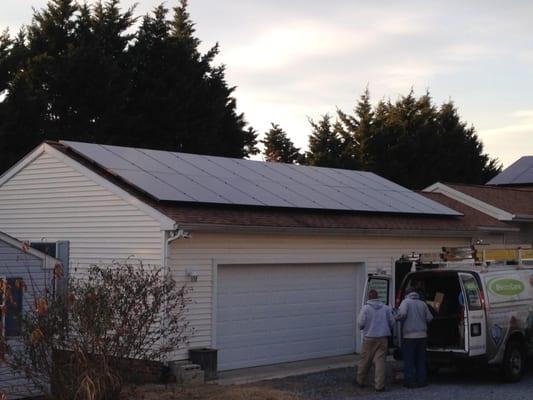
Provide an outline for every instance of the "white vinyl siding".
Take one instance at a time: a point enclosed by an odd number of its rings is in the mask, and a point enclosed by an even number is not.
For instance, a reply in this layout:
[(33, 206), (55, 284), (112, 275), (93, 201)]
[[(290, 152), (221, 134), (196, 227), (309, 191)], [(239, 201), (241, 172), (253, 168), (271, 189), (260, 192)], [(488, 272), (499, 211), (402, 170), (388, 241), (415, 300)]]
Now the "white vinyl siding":
[[(43, 291), (47, 281), (49, 282), (51, 278), (51, 271), (43, 269), (43, 260), (29, 254), (23, 252), (19, 249), (11, 245), (4, 242), (0, 238), (0, 278), (21, 278), (27, 283), (28, 289), (23, 294), (23, 310), (27, 310), (34, 302), (34, 296)], [(6, 393), (9, 399), (16, 399), (40, 394), (21, 374), (15, 373), (0, 361), (0, 393)], [(10, 338), (9, 341), (10, 346), (17, 346), (17, 338)], [(31, 281), (33, 285), (28, 284)]]
[[(188, 347), (216, 346), (216, 333), (213, 327), (216, 322), (216, 315), (212, 315), (217, 303), (213, 301), (217, 280), (217, 265), (238, 264), (337, 263), (363, 263), (369, 273), (382, 269), (391, 271), (391, 264), (402, 255), (412, 252), (439, 252), (442, 246), (462, 246), (470, 244), (470, 238), (429, 238), (425, 237), (415, 238), (356, 236), (279, 235), (205, 233), (192, 231), (192, 238), (175, 240), (170, 244), (168, 264), (178, 281), (186, 281), (186, 268), (192, 268), (199, 272), (198, 281), (187, 283), (192, 289), (193, 302), (189, 308), (189, 319), (194, 332)], [(181, 349), (173, 355), (174, 360), (188, 357), (186, 349)]]
[(161, 265), (162, 259), (162, 237), (160, 223), (147, 214), (55, 157), (45, 152), (38, 157), (0, 187), (0, 229), (21, 240), (38, 241), (44, 240), (49, 241), (70, 240), (70, 269), (75, 273), (84, 273), (91, 264), (102, 262), (106, 263), (131, 257), (140, 258), (146, 263)]

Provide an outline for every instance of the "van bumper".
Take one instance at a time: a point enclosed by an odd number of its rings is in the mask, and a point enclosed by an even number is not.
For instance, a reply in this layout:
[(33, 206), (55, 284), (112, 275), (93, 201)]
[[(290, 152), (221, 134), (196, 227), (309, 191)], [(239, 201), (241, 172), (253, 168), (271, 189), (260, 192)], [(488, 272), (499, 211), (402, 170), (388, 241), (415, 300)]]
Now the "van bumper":
[(427, 355), (428, 362), (431, 364), (440, 365), (444, 365), (455, 364), (461, 362), (476, 363), (483, 364), (487, 364), (488, 360), (486, 355), (475, 356), (471, 356), (467, 353), (457, 352), (434, 351), (428, 350)]

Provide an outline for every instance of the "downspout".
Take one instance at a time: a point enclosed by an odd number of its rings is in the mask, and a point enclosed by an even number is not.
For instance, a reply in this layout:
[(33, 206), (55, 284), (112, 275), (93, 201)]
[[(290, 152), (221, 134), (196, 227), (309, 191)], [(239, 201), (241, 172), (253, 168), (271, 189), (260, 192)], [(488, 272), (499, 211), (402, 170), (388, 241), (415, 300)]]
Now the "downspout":
[[(188, 239), (193, 236), (188, 232), (178, 228), (173, 230), (164, 230), (163, 251), (163, 273), (167, 276), (171, 274), (170, 266), (168, 260), (169, 260), (170, 248), (171, 243), (179, 239)], [(163, 318), (163, 323), (166, 325), (168, 322), (168, 316), (165, 314)], [(169, 365), (169, 360), (166, 358), (164, 364)]]
[[(162, 250), (162, 270), (165, 277), (169, 275), (170, 271), (168, 264), (168, 251), (169, 247), (168, 240), (171, 231), (167, 230), (163, 231), (162, 245), (163, 249)], [(168, 322), (168, 315), (164, 311), (162, 319), (162, 323), (166, 329)], [(166, 354), (163, 360), (163, 365), (169, 367), (169, 362), (168, 357)], [(168, 348), (168, 339), (164, 346)]]

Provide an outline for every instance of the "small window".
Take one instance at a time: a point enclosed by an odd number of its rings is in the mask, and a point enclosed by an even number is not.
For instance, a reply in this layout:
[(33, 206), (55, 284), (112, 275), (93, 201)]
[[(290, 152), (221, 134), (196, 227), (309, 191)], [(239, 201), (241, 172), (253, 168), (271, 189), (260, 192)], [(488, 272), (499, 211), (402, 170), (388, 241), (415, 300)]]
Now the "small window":
[(4, 331), (5, 337), (13, 337), (20, 336), (21, 332), (21, 322), (23, 306), (23, 299), (22, 278), (6, 278), (8, 279), (1, 279), (6, 286), (0, 293), (0, 304), (5, 305), (4, 310), (5, 310), (4, 321)]
[(466, 302), (469, 310), (474, 311), (482, 309), (480, 294), (478, 285), (476, 281), (473, 276), (467, 275), (461, 275), (461, 278), (466, 295)]
[(33, 248), (42, 252), (43, 253), (52, 257), (56, 257), (56, 242), (31, 242), (30, 245)]

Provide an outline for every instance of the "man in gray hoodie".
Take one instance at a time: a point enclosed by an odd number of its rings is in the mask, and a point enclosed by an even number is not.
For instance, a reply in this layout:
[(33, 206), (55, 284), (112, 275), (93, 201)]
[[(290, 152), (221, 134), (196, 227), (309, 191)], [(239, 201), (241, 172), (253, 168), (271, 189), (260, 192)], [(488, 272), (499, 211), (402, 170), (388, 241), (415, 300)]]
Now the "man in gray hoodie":
[(421, 387), (427, 385), (426, 347), (427, 335), (427, 328), (428, 324), (433, 318), (428, 306), (420, 298), (420, 296), (413, 287), (406, 289), (407, 294), (401, 303), (395, 318), (402, 321), (402, 342), (401, 344), (404, 363), (404, 385), (410, 388)]
[(358, 321), (359, 328), (363, 330), (363, 341), (361, 357), (358, 365), (356, 381), (362, 387), (366, 378), (369, 369), (372, 362), (375, 364), (375, 387), (376, 391), (383, 391), (385, 384), (385, 360), (387, 352), (388, 342), (388, 338), (391, 334), (394, 323), (394, 319), (391, 308), (378, 299), (378, 295), (377, 291), (372, 289), (368, 293), (368, 300), (361, 310)]

